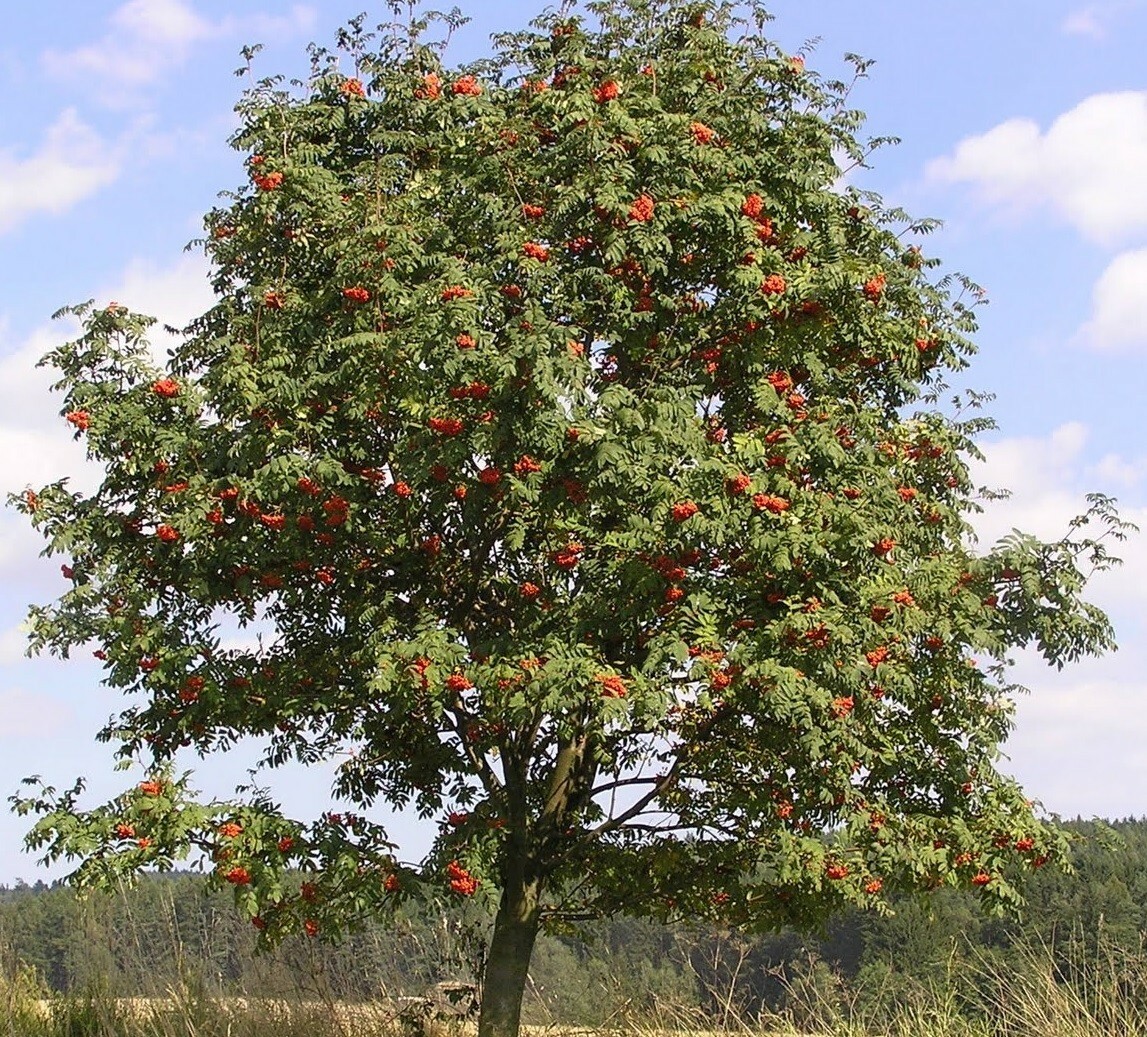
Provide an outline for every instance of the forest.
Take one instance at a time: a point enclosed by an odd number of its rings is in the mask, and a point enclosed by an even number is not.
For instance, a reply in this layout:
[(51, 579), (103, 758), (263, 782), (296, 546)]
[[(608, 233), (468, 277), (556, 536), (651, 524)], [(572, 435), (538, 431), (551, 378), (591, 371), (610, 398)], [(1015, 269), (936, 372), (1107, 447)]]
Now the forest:
[[(1147, 1011), (1147, 979), (1142, 942), (1147, 926), (1147, 819), (1073, 823), (1072, 873), (1049, 867), (1032, 873), (1021, 917), (985, 917), (971, 893), (943, 890), (895, 903), (889, 916), (850, 909), (811, 937), (788, 930), (757, 935), (697, 924), (672, 926), (622, 917), (544, 936), (533, 960), (525, 1008), (527, 1021), (599, 1026), (651, 1011), (695, 1024), (780, 1018), (815, 1031), (827, 1012), (838, 1018), (863, 1016), (870, 1026), (903, 1012), (905, 1004), (933, 1004), (940, 995), (969, 1018), (992, 1011), (993, 983), (1041, 970), (1074, 997), (1094, 996), (1097, 971), (1117, 990), (1123, 1006)], [(53, 994), (110, 997), (166, 996), (177, 986), (210, 997), (252, 995), (312, 1000), (369, 1001), (421, 993), (437, 981), (474, 979), (481, 968), (480, 951), (491, 920), (475, 902), (455, 900), (404, 911), (392, 925), (367, 925), (337, 945), (299, 937), (270, 954), (255, 953), (255, 933), (222, 893), (209, 894), (199, 874), (147, 875), (136, 887), (79, 901), (67, 885), (36, 883), (0, 888), (0, 952), (7, 975), (32, 973)]]

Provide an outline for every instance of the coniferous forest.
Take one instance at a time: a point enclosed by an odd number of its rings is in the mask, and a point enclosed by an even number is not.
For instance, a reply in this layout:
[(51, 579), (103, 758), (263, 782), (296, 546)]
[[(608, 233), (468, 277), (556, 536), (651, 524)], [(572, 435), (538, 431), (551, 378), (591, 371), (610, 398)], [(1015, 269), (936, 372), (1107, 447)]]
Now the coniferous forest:
[[(1142, 951), (1147, 922), (1147, 820), (1074, 823), (1074, 875), (1047, 868), (1032, 875), (1022, 918), (985, 918), (971, 895), (946, 890), (898, 904), (887, 917), (853, 911), (837, 917), (812, 938), (788, 930), (756, 936), (699, 924), (672, 926), (621, 917), (576, 931), (548, 933), (538, 949), (530, 976), (527, 1017), (536, 1022), (599, 1025), (638, 1013), (667, 1012), (690, 1024), (778, 1018), (815, 1031), (827, 1012), (837, 1018), (892, 1019), (908, 1005), (949, 998), (949, 1008), (972, 1017), (991, 1011), (994, 983), (1037, 970), (1072, 997), (1087, 998), (1099, 975), (1116, 989), (1125, 1007), (1141, 1003), (1147, 1015), (1147, 972)], [(421, 993), (437, 981), (474, 979), (482, 966), (477, 956), (489, 921), (475, 902), (413, 909), (388, 926), (368, 926), (337, 946), (300, 938), (270, 955), (255, 954), (254, 933), (223, 894), (209, 894), (200, 875), (180, 873), (150, 877), (118, 895), (97, 895), (80, 902), (66, 885), (24, 884), (0, 890), (0, 950), (7, 975), (34, 975), (46, 994), (125, 997), (167, 996), (173, 988), (193, 989), (206, 997), (248, 995), (316, 1000), (369, 1001)]]

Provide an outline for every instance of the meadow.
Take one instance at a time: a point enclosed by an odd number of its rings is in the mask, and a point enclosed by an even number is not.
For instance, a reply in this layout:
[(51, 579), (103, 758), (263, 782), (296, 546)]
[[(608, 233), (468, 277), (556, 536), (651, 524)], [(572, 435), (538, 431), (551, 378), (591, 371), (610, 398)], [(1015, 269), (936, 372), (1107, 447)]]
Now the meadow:
[[(649, 920), (621, 918), (546, 934), (535, 949), (524, 1009), (530, 1034), (740, 1034), (761, 1037), (1043, 1037), (1131, 1037), (1147, 1030), (1147, 822), (1130, 820), (1110, 824), (1076, 823), (1071, 873), (1045, 868), (1028, 883), (1026, 905), (1020, 917), (987, 917), (971, 894), (953, 890), (893, 903), (890, 915), (847, 911), (819, 933), (741, 933), (699, 920), (668, 926)], [(438, 981), (473, 981), (490, 920), (481, 904), (429, 903), (367, 926), (335, 946), (299, 935), (268, 956), (255, 953), (255, 931), (235, 910), (227, 893), (209, 892), (201, 875), (148, 876), (136, 886), (81, 902), (63, 885), (0, 887), (0, 1037), (441, 1037), (472, 1032), (474, 1024), (430, 1018), (408, 1009)]]
[[(1109, 947), (1092, 958), (1070, 962), (1068, 970), (1048, 949), (1025, 951), (1019, 968), (992, 962), (988, 956), (953, 957), (945, 978), (884, 999), (851, 997), (828, 971), (813, 969), (788, 984), (784, 1010), (748, 1013), (738, 997), (736, 978), (709, 1009), (655, 997), (637, 1002), (619, 987), (600, 991), (607, 998), (614, 994), (611, 1013), (593, 1026), (580, 1026), (555, 1018), (536, 988), (527, 1005), (528, 1035), (632, 1035), (636, 1037), (731, 1034), (759, 1037), (1013, 1037), (1128, 1037), (1147, 1033), (1147, 949), (1132, 954)], [(240, 995), (215, 995), (182, 975), (154, 977), (166, 993), (148, 997), (120, 997), (100, 981), (66, 993), (53, 993), (33, 969), (15, 962), (9, 953), (0, 980), (0, 1037), (448, 1037), (475, 1034), (475, 1023), (431, 1017), (409, 1011), (413, 998), (381, 993), (375, 1000), (347, 999), (316, 975), (301, 977), (295, 996), (262, 997), (253, 991)]]

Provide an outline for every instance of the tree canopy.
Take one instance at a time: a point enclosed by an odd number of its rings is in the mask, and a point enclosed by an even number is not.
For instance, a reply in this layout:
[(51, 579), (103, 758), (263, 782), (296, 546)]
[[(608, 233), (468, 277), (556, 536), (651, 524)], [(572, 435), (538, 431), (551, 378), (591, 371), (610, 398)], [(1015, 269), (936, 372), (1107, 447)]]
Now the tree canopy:
[[(258, 80), (243, 96), (235, 139), (250, 178), (205, 219), (217, 303), (190, 326), (162, 370), (146, 349), (150, 319), (116, 303), (70, 307), (84, 331), (46, 358), (59, 371), (64, 413), (105, 475), (92, 495), (54, 484), (18, 500), (66, 563), (67, 592), (33, 614), (35, 647), (59, 653), (94, 644), (107, 682), (132, 700), (101, 735), (148, 769), (141, 784), (106, 806), (81, 811), (75, 790), (34, 789), (17, 808), (42, 815), (29, 839), (53, 857), (79, 858), (76, 880), (91, 884), (201, 851), (270, 941), (289, 931), (331, 934), (430, 885), (463, 897), (501, 891), (488, 963), (483, 1034), (512, 1032), (533, 940), (543, 920), (629, 912), (664, 918), (718, 916), (746, 926), (808, 925), (847, 904), (879, 906), (893, 888), (962, 884), (999, 906), (1015, 900), (1014, 876), (1063, 852), (1063, 840), (995, 764), (1011, 721), (1010, 656), (1030, 644), (1056, 664), (1112, 646), (1107, 618), (1081, 598), (1087, 572), (1111, 564), (1101, 540), (1122, 527), (1105, 497), (1055, 544), (1017, 533), (988, 550), (976, 546), (969, 521), (980, 496), (968, 472), (985, 419), (974, 394), (948, 402), (945, 377), (968, 363), (979, 291), (907, 241), (934, 228), (841, 180), (881, 142), (862, 141), (848, 83), (827, 81), (769, 42), (760, 5), (631, 0), (546, 12), (526, 31), (495, 36), (493, 57), (455, 68), (432, 33), (460, 21), (391, 4), (396, 21), (369, 34), (359, 18), (341, 32), (336, 53), (314, 47), (307, 81)], [(175, 765), (181, 750), (216, 754), (247, 735), (263, 740), (265, 766), (338, 760), (334, 789), (356, 812), (294, 820), (266, 793), (198, 805)], [(382, 802), (439, 823), (428, 859), (403, 863), (371, 810)], [(260, 635), (236, 648), (235, 627)]]

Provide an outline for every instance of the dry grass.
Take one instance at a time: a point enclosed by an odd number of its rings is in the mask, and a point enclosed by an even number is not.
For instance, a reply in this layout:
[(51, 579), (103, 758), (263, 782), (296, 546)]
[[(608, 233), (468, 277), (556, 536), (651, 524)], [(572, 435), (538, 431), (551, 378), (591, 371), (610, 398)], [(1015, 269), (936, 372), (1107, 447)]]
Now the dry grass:
[(173, 991), (169, 997), (121, 998), (91, 995), (22, 998), (6, 997), (0, 986), (0, 1037), (397, 1037), (411, 1034), (411, 1027), (402, 1024), (397, 1006), (393, 1002), (365, 1003), (273, 1000), (247, 997), (205, 998), (190, 997), (187, 991)]
[[(793, 992), (803, 998), (785, 1018), (749, 1019), (730, 1009), (720, 1014), (719, 1027), (695, 1009), (662, 1004), (652, 1009), (622, 1005), (604, 1025), (592, 1029), (558, 1024), (523, 1027), (526, 1037), (879, 1037), (1133, 1037), (1147, 1034), (1147, 954), (1096, 954), (1089, 960), (1053, 960), (1051, 954), (1034, 951), (1020, 967), (1003, 968), (987, 959), (954, 968), (947, 981), (903, 1003), (884, 1004), (881, 1016), (867, 1014), (851, 1002), (810, 989)], [(165, 998), (118, 998), (99, 993), (50, 997), (34, 974), (25, 969), (0, 970), (0, 1037), (474, 1037), (474, 1024), (403, 1022), (396, 1001), (360, 1003), (331, 999), (276, 1000), (250, 997), (214, 998), (174, 984)]]

